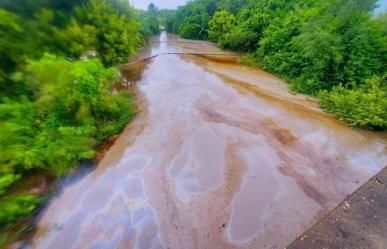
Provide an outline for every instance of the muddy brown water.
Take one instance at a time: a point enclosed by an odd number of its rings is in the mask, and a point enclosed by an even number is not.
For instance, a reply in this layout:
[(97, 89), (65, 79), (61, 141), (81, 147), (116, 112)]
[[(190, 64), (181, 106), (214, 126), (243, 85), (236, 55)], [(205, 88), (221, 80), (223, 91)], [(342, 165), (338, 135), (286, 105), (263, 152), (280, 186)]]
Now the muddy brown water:
[[(309, 228), (369, 179), (387, 165), (386, 133), (375, 133), (348, 127), (319, 109), (315, 100), (302, 95), (290, 94), (285, 83), (272, 75), (257, 69), (252, 69), (227, 61), (200, 56), (164, 54), (171, 52), (224, 53), (208, 42), (180, 42), (177, 37), (162, 32), (159, 43), (155, 42), (142, 54), (150, 56), (163, 54), (140, 64), (135, 70), (142, 77), (133, 77), (136, 81), (137, 96), (141, 111), (136, 120), (129, 125), (105, 155), (95, 170), (78, 181), (64, 188), (50, 203), (39, 219), (36, 233), (31, 242), (30, 248), (93, 248), (184, 249), (283, 248)], [(126, 73), (131, 74), (129, 66)]]

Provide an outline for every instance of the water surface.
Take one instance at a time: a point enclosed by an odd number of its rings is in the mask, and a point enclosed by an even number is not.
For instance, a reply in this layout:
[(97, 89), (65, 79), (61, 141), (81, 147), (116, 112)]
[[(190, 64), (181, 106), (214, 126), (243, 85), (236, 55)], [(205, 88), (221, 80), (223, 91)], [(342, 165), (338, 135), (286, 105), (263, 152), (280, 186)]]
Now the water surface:
[[(57, 249), (86, 248), (169, 248), (174, 249), (283, 248), (341, 202), (387, 164), (386, 133), (375, 133), (348, 127), (319, 109), (315, 101), (302, 95), (293, 95), (288, 92), (287, 85), (277, 78), (263, 71), (238, 65), (223, 57), (168, 54), (176, 52), (203, 53), (217, 54), (222, 52), (211, 43), (181, 40), (174, 36), (163, 33), (143, 55), (160, 55), (141, 63), (141, 77), (136, 78), (138, 97), (141, 112), (136, 120), (126, 129), (95, 170), (70, 186), (65, 187), (61, 193), (53, 199), (39, 220), (37, 232), (32, 241), (31, 248), (53, 248)], [(132, 74), (129, 64), (127, 75)]]

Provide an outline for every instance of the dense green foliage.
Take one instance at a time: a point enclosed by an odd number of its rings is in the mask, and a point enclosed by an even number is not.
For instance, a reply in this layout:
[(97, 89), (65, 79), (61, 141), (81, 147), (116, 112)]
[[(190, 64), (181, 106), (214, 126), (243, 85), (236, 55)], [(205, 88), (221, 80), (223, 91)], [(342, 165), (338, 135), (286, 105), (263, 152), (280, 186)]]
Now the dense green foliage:
[(387, 84), (386, 79), (383, 80), (379, 77), (374, 77), (373, 79), (367, 80), (365, 84), (355, 89), (349, 89), (339, 86), (334, 87), (332, 91), (324, 91), (320, 92), (321, 106), (330, 112), (334, 113), (342, 120), (352, 125), (363, 127), (368, 127), (376, 129), (387, 129)]
[[(261, 67), (282, 77), (291, 83), (293, 90), (308, 94), (320, 96), (322, 106), (350, 124), (374, 129), (379, 128), (385, 129), (385, 115), (378, 110), (387, 110), (386, 102), (379, 99), (385, 96), (386, 87), (380, 87), (375, 90), (368, 82), (376, 78), (381, 78), (386, 74), (387, 60), (387, 21), (386, 12), (376, 16), (373, 13), (377, 0), (292, 0), (288, 1), (282, 0), (222, 0), (218, 1), (206, 0), (195, 0), (180, 8), (168, 19), (168, 30), (187, 38), (202, 39), (209, 39), (216, 42), (222, 48), (249, 53), (249, 63), (258, 61)], [(354, 98), (356, 95), (358, 99), (345, 106), (349, 98)], [(366, 95), (372, 97), (361, 100)], [(366, 108), (371, 111), (365, 113)], [(371, 104), (374, 108), (369, 108)]]
[(115, 68), (107, 68), (113, 65), (126, 62), (138, 49), (146, 38), (141, 32), (147, 24), (142, 25), (139, 15), (126, 0), (2, 0), (0, 4), (0, 211), (0, 233), (21, 218), (31, 213), (39, 203), (40, 197), (25, 190), (11, 191), (14, 185), (24, 180), (26, 175), (41, 174), (53, 176), (63, 174), (70, 168), (76, 166), (79, 161), (92, 158), (95, 154), (94, 147), (106, 138), (121, 131), (126, 124), (134, 115), (134, 109), (130, 95), (126, 92), (119, 92), (115, 90), (121, 79), (119, 71)]
[(19, 218), (27, 215), (31, 213), (39, 202), (39, 199), (34, 196), (30, 195), (16, 195), (5, 198), (0, 201), (0, 205), (2, 209), (0, 213), (0, 226), (5, 226), (13, 222)]
[(196, 1), (192, 1), (188, 3), (184, 6), (178, 8), (176, 12), (168, 18), (167, 23), (167, 31), (174, 33), (179, 33), (183, 38), (196, 39), (208, 39), (208, 27), (211, 16), (215, 13), (216, 9), (216, 0), (198, 0)]
[(77, 8), (77, 14), (78, 18), (81, 22), (94, 27), (96, 31), (95, 38), (96, 36), (95, 47), (96, 51), (98, 52), (103, 62), (107, 67), (119, 63), (123, 63), (127, 61), (130, 56), (134, 55), (137, 49), (142, 42), (142, 38), (140, 35), (140, 24), (137, 20), (135, 11), (127, 4), (123, 1), (116, 0), (112, 4), (107, 1), (91, 0), (87, 4), (81, 7)]
[(140, 15), (140, 18), (143, 25), (142, 26), (142, 32), (145, 37), (150, 37), (154, 35), (156, 35), (160, 33), (160, 22), (159, 18), (160, 12), (159, 10), (152, 2), (148, 7), (147, 11), (142, 11)]
[(45, 55), (42, 59), (35, 61), (30, 61), (23, 72), (17, 75), (18, 79), (27, 82), (27, 88), (31, 89), (32, 95), (30, 99), (22, 98), (18, 100), (4, 100), (0, 107), (1, 133), (0, 144), (1, 148), (0, 164), (11, 173), (22, 166), (21, 170), (42, 169), (50, 170), (54, 173), (65, 172), (66, 167), (73, 166), (79, 159), (90, 159), (94, 154), (91, 146), (96, 142), (121, 130), (132, 115), (132, 108), (129, 103), (127, 94), (120, 93), (114, 96), (110, 92), (113, 86), (119, 79), (119, 74), (116, 69), (106, 69), (96, 60), (77, 61), (73, 62), (50, 55)]
[(224, 40), (226, 35), (234, 26), (235, 21), (235, 17), (230, 13), (226, 11), (217, 11), (212, 18), (209, 23), (209, 39), (216, 42)]

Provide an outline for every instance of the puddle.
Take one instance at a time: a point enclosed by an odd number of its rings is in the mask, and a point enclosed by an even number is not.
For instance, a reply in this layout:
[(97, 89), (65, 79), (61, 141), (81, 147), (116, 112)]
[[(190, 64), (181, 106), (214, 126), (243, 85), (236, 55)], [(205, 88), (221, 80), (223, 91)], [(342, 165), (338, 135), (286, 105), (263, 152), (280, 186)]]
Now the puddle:
[(271, 204), (279, 190), (278, 184), (274, 174), (276, 167), (279, 163), (275, 151), (271, 151), (265, 143), (263, 142), (262, 146), (245, 149), (240, 152), (248, 168), (243, 178), (241, 188), (234, 198), (232, 205), (232, 210), (229, 227), (228, 228), (228, 237), (230, 241), (241, 243), (246, 243), (255, 239), (264, 227), (266, 216)]
[(176, 189), (177, 194), (181, 200), (187, 202), (189, 199), (190, 195), (204, 193), (215, 190), (222, 185), (224, 177), (225, 155), (224, 157), (225, 143), (213, 133), (210, 128), (206, 126), (202, 126), (197, 129), (182, 147), (181, 151), (175, 158), (169, 171), (177, 186)]

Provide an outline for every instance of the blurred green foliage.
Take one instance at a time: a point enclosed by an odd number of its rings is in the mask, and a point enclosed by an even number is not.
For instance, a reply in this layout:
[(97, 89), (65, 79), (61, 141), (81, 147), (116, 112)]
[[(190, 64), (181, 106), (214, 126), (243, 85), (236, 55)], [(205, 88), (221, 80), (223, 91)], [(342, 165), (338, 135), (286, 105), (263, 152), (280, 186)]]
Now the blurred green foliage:
[(156, 35), (160, 33), (160, 28), (161, 22), (160, 20), (161, 16), (161, 12), (152, 2), (148, 7), (146, 11), (141, 11), (140, 14), (140, 18), (142, 25), (142, 30), (143, 36), (148, 37), (148, 38), (154, 35)]
[[(105, 69), (98, 60), (70, 61), (47, 53), (45, 56), (38, 60), (29, 61), (23, 71), (16, 74), (14, 80), (26, 82), (26, 86), (30, 91), (30, 96), (22, 96), (18, 99), (13, 100), (4, 98), (0, 105), (0, 194), (5, 193), (5, 189), (17, 180), (19, 175), (35, 170), (45, 171), (52, 175), (64, 174), (71, 167), (76, 166), (79, 160), (90, 159), (95, 155), (93, 147), (96, 143), (113, 134), (120, 132), (126, 124), (134, 115), (134, 108), (127, 92), (114, 93), (113, 86), (120, 81), (120, 75), (116, 68)], [(3, 214), (9, 209), (2, 209)]]
[(193, 39), (199, 39), (204, 40), (208, 38), (208, 34), (209, 22), (212, 16), (216, 12), (216, 8), (217, 0), (197, 0), (195, 1), (190, 1), (185, 5), (178, 8), (175, 13), (168, 16), (167, 21), (167, 31), (174, 33), (178, 33), (180, 35), (184, 38)]
[(87, 4), (76, 8), (77, 16), (81, 23), (84, 23), (95, 28), (96, 39), (95, 44), (95, 48), (105, 66), (111, 66), (118, 63), (123, 63), (127, 62), (128, 58), (134, 55), (143, 41), (140, 33), (141, 25), (137, 18), (137, 13), (130, 7), (128, 3), (124, 4), (124, 1), (116, 0), (111, 3), (107, 0), (103, 1), (99, 0), (90, 0)]
[(217, 11), (209, 22), (209, 39), (215, 42), (220, 42), (224, 40), (226, 35), (234, 28), (235, 22), (235, 17), (230, 12), (224, 11)]
[(9, 224), (14, 222), (21, 217), (28, 215), (33, 212), (35, 208), (39, 202), (39, 198), (35, 196), (22, 194), (23, 195), (16, 195), (9, 197), (7, 197), (1, 200), (0, 201), (1, 210), (0, 215), (0, 226), (6, 226)]
[(131, 7), (126, 0), (3, 0), (0, 4), (0, 217), (0, 234), (20, 219), (30, 214), (40, 202), (40, 197), (25, 190), (12, 191), (15, 184), (22, 182), (26, 175), (36, 173), (54, 176), (64, 174), (72, 167), (76, 167), (79, 161), (92, 158), (95, 154), (94, 149), (96, 145), (108, 137), (119, 132), (135, 114), (131, 96), (127, 92), (114, 90), (121, 80), (121, 75), (117, 69), (108, 67), (125, 62), (133, 56), (146, 39), (141, 32), (143, 28), (138, 12)]
[[(171, 32), (177, 33), (186, 38), (207, 39), (217, 42), (220, 47), (227, 49), (249, 53), (248, 60), (242, 60), (243, 63), (259, 65), (265, 69), (278, 75), (287, 80), (295, 91), (313, 95), (320, 96), (322, 106), (351, 124), (374, 129), (385, 129), (385, 125), (377, 117), (385, 119), (378, 109), (387, 109), (386, 102), (381, 100), (386, 89), (382, 87), (377, 91), (371, 91), (371, 86), (368, 82), (376, 78), (383, 78), (386, 72), (387, 62), (387, 13), (382, 13), (376, 16), (373, 12), (377, 4), (377, 0), (288, 0), (222, 0), (218, 1), (206, 0), (195, 0), (177, 9), (175, 13), (169, 16), (167, 28)], [(349, 96), (359, 96), (363, 94), (373, 95), (374, 100), (360, 101), (351, 103), (352, 112), (348, 112), (348, 106), (344, 106)], [(379, 108), (370, 108), (369, 118), (359, 112), (368, 108), (370, 103), (375, 103)], [(334, 103), (327, 104), (330, 97), (335, 98)], [(209, 16), (205, 19), (200, 19), (201, 14)], [(349, 114), (343, 115), (340, 108)], [(204, 30), (198, 29), (200, 25)], [(356, 109), (354, 103), (359, 105)], [(375, 117), (370, 121), (370, 116)], [(353, 120), (349, 117), (353, 114)], [(319, 95), (320, 90), (324, 93)], [(337, 100), (342, 97), (342, 101)]]

